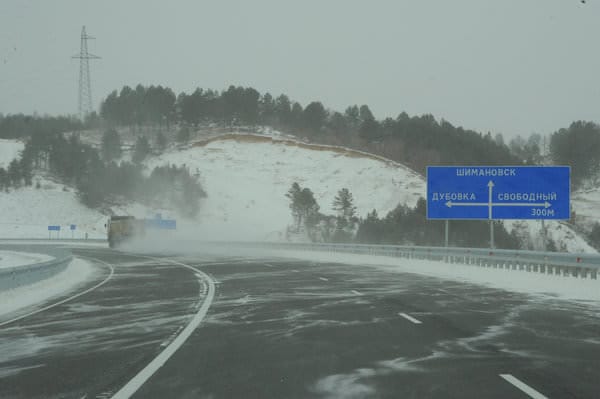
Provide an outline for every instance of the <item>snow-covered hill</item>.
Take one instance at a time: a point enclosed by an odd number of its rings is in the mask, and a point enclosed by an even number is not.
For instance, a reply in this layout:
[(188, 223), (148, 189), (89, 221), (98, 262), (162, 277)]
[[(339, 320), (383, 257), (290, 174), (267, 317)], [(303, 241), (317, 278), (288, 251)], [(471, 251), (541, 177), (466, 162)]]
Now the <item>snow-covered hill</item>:
[(402, 165), (370, 155), (335, 147), (317, 146), (281, 138), (253, 135), (226, 135), (197, 143), (182, 151), (172, 150), (147, 162), (148, 169), (165, 164), (186, 165), (192, 173), (198, 172), (208, 195), (202, 206), (196, 233), (204, 238), (225, 239), (278, 239), (292, 221), (288, 200), (285, 195), (294, 181), (313, 191), (323, 213), (332, 213), (332, 202), (339, 189), (348, 188), (353, 195), (359, 216), (364, 216), (375, 208), (379, 214), (385, 214), (402, 202), (414, 207), (418, 198), (425, 194), (425, 183), (419, 175)]
[[(333, 214), (332, 203), (338, 189), (348, 188), (354, 197), (358, 215), (362, 217), (374, 209), (382, 216), (402, 202), (413, 207), (419, 197), (425, 197), (426, 185), (423, 177), (403, 165), (376, 156), (342, 148), (303, 143), (274, 131), (263, 131), (264, 134), (225, 134), (195, 135), (201, 140), (184, 147), (172, 147), (161, 156), (149, 158), (145, 164), (147, 170), (167, 164), (186, 165), (192, 173), (198, 173), (208, 196), (203, 203), (197, 220), (184, 221), (174, 213), (164, 209), (152, 209), (135, 203), (111, 208), (115, 214), (129, 214), (138, 217), (151, 217), (156, 213), (178, 219), (179, 230), (189, 238), (216, 240), (277, 240), (282, 238), (287, 227), (292, 221), (286, 193), (294, 181), (313, 191), (323, 213)], [(50, 179), (35, 177), (34, 184), (40, 179), (41, 188), (27, 187), (0, 194), (0, 238), (20, 237), (39, 238), (48, 237), (47, 225), (62, 225), (62, 237), (71, 235), (67, 228), (68, 224), (77, 224), (76, 237), (104, 238), (107, 214), (87, 208), (80, 203), (73, 189)], [(557, 222), (546, 222), (548, 234), (560, 249), (576, 252), (595, 252), (592, 248), (568, 226)], [(600, 190), (583, 193), (574, 193), (573, 198), (574, 211), (591, 222), (599, 219), (596, 209), (600, 209)], [(506, 221), (507, 229), (517, 228), (520, 235), (534, 249), (542, 249), (541, 224), (536, 221)], [(23, 147), (22, 143), (3, 139), (0, 145), (0, 163), (8, 164)]]

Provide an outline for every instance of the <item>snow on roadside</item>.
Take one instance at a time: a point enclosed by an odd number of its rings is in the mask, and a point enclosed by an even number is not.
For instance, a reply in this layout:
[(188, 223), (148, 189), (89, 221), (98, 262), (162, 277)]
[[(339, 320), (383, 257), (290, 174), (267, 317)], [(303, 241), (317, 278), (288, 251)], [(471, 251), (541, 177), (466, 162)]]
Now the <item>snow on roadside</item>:
[(0, 269), (5, 268), (9, 268), (37, 263), (47, 262), (53, 259), (53, 257), (45, 254), (31, 253), (12, 251), (8, 251), (2, 250), (0, 253)]
[(90, 263), (76, 257), (67, 267), (65, 270), (59, 273), (54, 276), (39, 282), (0, 292), (0, 322), (8, 319), (7, 315), (12, 314), (23, 309), (41, 305), (56, 297), (61, 296), (73, 291), (84, 283), (92, 279), (95, 273), (94, 268)]
[[(48, 225), (61, 225), (60, 238), (84, 238), (87, 232), (89, 238), (106, 238), (106, 231), (104, 227), (107, 217), (96, 210), (88, 208), (80, 202), (74, 190), (68, 186), (45, 179), (36, 177), (33, 183), (40, 182), (40, 188), (30, 187), (23, 187), (12, 190), (8, 193), (0, 192), (0, 238), (49, 238)], [(76, 224), (76, 230), (72, 233), (68, 227), (72, 224)], [(57, 232), (52, 232), (52, 237), (56, 238)]]
[(600, 305), (600, 280), (584, 279), (513, 270), (486, 268), (476, 266), (456, 264), (447, 264), (442, 262), (426, 260), (409, 260), (382, 256), (305, 251), (279, 250), (271, 250), (266, 253), (262, 251), (259, 256), (269, 255), (322, 262), (328, 262), (362, 266), (366, 265), (373, 266), (389, 272), (406, 273), (412, 273), (469, 283), (473, 283), (514, 292), (555, 297), (568, 300), (598, 301)]

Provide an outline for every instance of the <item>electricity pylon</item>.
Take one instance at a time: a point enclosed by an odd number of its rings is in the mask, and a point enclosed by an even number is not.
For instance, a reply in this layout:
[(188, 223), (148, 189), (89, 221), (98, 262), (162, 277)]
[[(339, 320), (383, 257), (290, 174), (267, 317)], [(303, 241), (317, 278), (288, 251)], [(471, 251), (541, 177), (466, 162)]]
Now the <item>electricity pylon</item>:
[(93, 111), (89, 61), (91, 59), (100, 59), (98, 56), (88, 53), (87, 41), (90, 39), (95, 39), (94, 37), (87, 35), (85, 27), (83, 25), (81, 33), (81, 38), (80, 53), (71, 58), (80, 59), (79, 87), (78, 96), (78, 110), (80, 119), (84, 121), (86, 116)]

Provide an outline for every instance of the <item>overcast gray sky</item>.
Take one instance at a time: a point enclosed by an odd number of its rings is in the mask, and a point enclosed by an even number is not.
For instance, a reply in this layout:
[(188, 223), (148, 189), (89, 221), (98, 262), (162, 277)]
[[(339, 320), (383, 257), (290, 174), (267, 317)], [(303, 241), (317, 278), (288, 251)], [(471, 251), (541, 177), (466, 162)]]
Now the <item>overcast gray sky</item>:
[(90, 42), (89, 50), (103, 58), (93, 62), (91, 72), (95, 106), (111, 91), (124, 85), (159, 84), (171, 87), (177, 93), (200, 87), (222, 90), (231, 84), (255, 87), (259, 92), (284, 93), (303, 104), (319, 99), (330, 109), (343, 110), (347, 105), (367, 103), (377, 117), (395, 116), (402, 111), (412, 114), (430, 113), (458, 125), (482, 131), (501, 132), (510, 137), (518, 134), (549, 133), (578, 119), (600, 121), (600, 0), (512, 0), (310, 1), (261, 0), (243, 1), (164, 1), (1, 0), (0, 5), (0, 113), (77, 113), (78, 60), (69, 58), (79, 51), (79, 37), (82, 24), (96, 40)]

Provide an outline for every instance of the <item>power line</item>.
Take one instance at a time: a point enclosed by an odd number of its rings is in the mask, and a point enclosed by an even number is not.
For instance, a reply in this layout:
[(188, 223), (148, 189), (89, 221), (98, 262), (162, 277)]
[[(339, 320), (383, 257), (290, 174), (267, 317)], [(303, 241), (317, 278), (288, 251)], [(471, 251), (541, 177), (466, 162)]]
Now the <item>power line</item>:
[(83, 121), (87, 115), (91, 113), (93, 109), (89, 61), (91, 59), (99, 59), (100, 57), (89, 53), (87, 42), (90, 39), (95, 39), (94, 37), (87, 35), (85, 27), (83, 25), (81, 33), (80, 53), (71, 58), (80, 59), (79, 87), (78, 96), (78, 111), (80, 119)]

